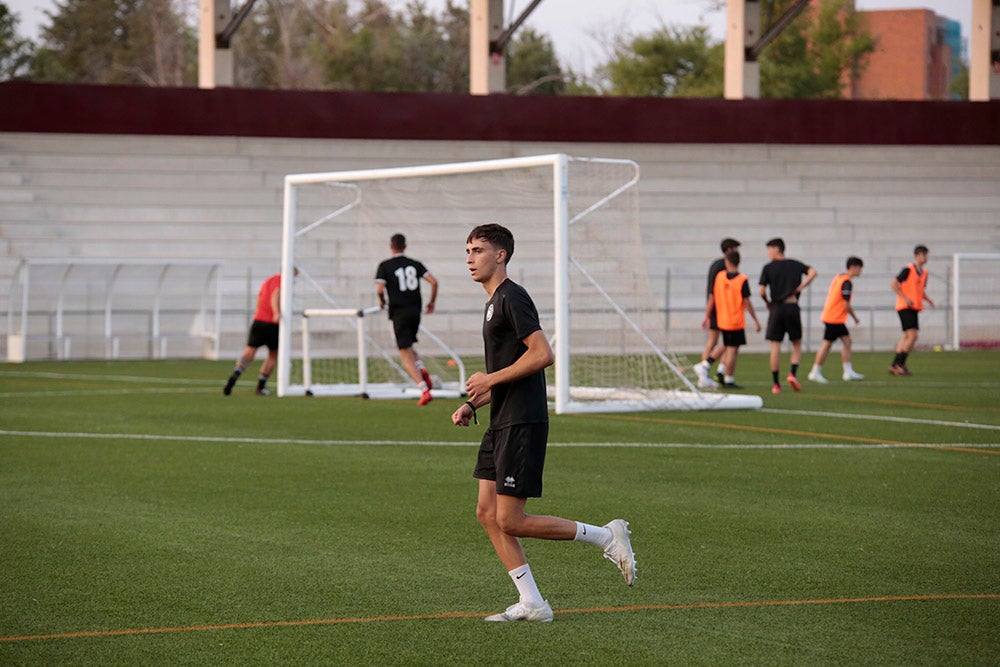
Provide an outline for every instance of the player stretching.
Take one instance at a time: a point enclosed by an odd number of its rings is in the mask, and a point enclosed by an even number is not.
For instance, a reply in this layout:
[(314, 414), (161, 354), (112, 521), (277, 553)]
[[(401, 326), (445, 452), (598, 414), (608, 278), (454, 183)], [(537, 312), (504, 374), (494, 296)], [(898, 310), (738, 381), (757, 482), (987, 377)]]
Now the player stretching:
[(851, 256), (846, 260), (846, 272), (836, 275), (830, 285), (821, 318), (824, 325), (824, 339), (816, 355), (813, 366), (808, 375), (809, 380), (823, 384), (829, 382), (822, 374), (822, 367), (835, 341), (840, 338), (842, 344), (842, 380), (847, 381), (862, 380), (865, 376), (854, 371), (852, 364), (852, 340), (846, 325), (848, 314), (857, 325), (860, 321), (851, 305), (853, 293), (853, 279), (861, 275), (864, 263), (859, 257)]
[(439, 283), (420, 261), (405, 257), (406, 240), (402, 234), (394, 234), (390, 240), (390, 248), (393, 256), (379, 264), (376, 274), (376, 288), (380, 307), (386, 308), (386, 296), (388, 292), (388, 316), (392, 322), (401, 360), (406, 371), (423, 392), (417, 404), (423, 406), (432, 400), (432, 381), (413, 345), (417, 342), (417, 334), (421, 320), (422, 302), (419, 279), (424, 278), (431, 286), (431, 295), (426, 308), (426, 314), (433, 314)]
[(483, 325), (486, 371), (473, 374), (466, 383), (470, 399), (452, 414), (453, 424), (467, 427), (479, 408), (490, 403), (490, 424), (484, 433), (473, 476), (478, 479), (477, 517), (519, 593), (519, 600), (503, 612), (487, 617), (486, 621), (552, 621), (552, 608), (541, 595), (528, 565), (520, 538), (527, 537), (554, 540), (573, 540), (591, 543), (603, 549), (605, 557), (617, 564), (629, 587), (635, 583), (636, 567), (627, 522), (619, 518), (601, 527), (552, 516), (526, 515), (526, 502), (529, 497), (540, 497), (548, 430), (548, 416), (544, 369), (554, 362), (553, 352), (539, 324), (537, 309), (525, 289), (507, 278), (507, 265), (515, 248), (511, 231), (494, 223), (475, 227), (467, 238), (467, 265), (473, 280), (483, 285), (488, 296)]
[[(265, 385), (277, 363), (280, 313), (279, 303), (281, 275), (277, 274), (271, 276), (262, 283), (258, 295), (255, 313), (248, 335), (248, 339), (243, 353), (236, 363), (234, 370), (228, 379), (223, 391), (226, 396), (230, 395), (234, 386), (247, 367), (253, 360), (259, 347), (267, 345), (268, 349), (268, 356), (262, 364), (259, 374), (255, 391), (257, 395), (270, 395)], [(293, 274), (298, 275), (297, 267)]]

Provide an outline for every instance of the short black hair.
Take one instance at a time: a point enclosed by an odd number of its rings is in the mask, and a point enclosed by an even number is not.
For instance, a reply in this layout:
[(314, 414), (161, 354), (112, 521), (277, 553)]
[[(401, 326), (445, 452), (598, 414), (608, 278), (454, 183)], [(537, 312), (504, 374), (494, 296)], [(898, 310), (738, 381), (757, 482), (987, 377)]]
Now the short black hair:
[(732, 238), (727, 237), (722, 240), (720, 244), (720, 247), (723, 254), (727, 253), (729, 250), (737, 248), (741, 246), (740, 242)]
[(741, 259), (740, 252), (734, 249), (725, 254), (725, 258), (729, 260), (734, 266), (739, 266)]
[(849, 269), (853, 266), (863, 267), (863, 262), (861, 258), (855, 256), (851, 256), (847, 258), (846, 264), (846, 268)]
[(475, 239), (483, 239), (487, 241), (497, 249), (501, 249), (506, 251), (505, 264), (510, 261), (514, 251), (514, 238), (512, 232), (504, 226), (494, 223), (489, 223), (475, 227), (468, 236), (466, 243), (470, 243)]
[(392, 236), (390, 240), (391, 247), (395, 250), (400, 251), (404, 250), (406, 247), (406, 240), (404, 234), (398, 233)]
[(782, 238), (776, 237), (771, 239), (766, 243), (766, 247), (777, 247), (780, 253), (784, 253), (785, 249), (785, 244)]
[(927, 254), (929, 251), (927, 247), (927, 246), (920, 244), (922, 245), (917, 245), (914, 249), (914, 254)]

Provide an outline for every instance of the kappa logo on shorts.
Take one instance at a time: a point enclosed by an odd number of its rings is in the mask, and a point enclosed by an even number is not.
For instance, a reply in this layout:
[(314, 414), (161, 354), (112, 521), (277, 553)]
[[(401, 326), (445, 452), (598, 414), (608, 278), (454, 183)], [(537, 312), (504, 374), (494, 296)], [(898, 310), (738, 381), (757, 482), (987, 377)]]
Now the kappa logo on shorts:
[(494, 313), (494, 304), (491, 303), (488, 307), (486, 314), (486, 320), (487, 322), (491, 321), (492, 318)]
[(513, 476), (506, 476), (504, 482), (504, 487), (511, 488), (515, 487), (516, 481)]

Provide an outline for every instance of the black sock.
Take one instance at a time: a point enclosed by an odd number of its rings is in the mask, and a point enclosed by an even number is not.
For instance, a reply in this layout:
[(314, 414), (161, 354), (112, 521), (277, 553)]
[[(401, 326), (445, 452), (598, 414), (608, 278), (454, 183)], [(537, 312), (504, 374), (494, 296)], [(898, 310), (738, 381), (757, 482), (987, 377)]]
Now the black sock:
[(796, 377), (799, 364), (797, 363), (793, 363), (795, 364), (791, 364), (791, 375)]
[(258, 377), (257, 388), (259, 390), (264, 388), (269, 377), (269, 375), (262, 374)]
[(900, 358), (899, 365), (904, 366), (905, 366), (906, 361), (908, 356), (908, 352), (904, 353), (899, 354)]
[(897, 366), (901, 365), (904, 358), (906, 357), (901, 353), (896, 353), (892, 363), (893, 366)]
[(773, 383), (775, 384), (779, 384), (779, 372), (777, 371), (772, 371)]

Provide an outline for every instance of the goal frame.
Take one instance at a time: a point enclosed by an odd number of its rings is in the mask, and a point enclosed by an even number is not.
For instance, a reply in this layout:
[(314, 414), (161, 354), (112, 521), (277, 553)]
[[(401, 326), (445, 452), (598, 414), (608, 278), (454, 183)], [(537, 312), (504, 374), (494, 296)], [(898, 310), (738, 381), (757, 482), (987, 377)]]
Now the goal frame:
[(951, 303), (952, 313), (951, 350), (961, 350), (961, 265), (963, 260), (993, 260), (1000, 261), (1000, 253), (953, 253), (951, 284)]
[[(285, 175), (284, 184), (280, 309), (279, 351), (277, 369), (277, 396), (289, 395), (292, 360), (292, 343), (294, 317), (292, 276), (294, 267), (296, 237), (342, 212), (336, 211), (301, 230), (297, 229), (296, 187), (324, 183), (356, 183), (376, 180), (442, 176), (534, 168), (549, 168), (552, 177), (553, 307), (554, 334), (550, 337), (554, 352), (553, 383), (554, 409), (556, 413), (638, 411), (649, 410), (641, 399), (595, 402), (571, 400), (570, 373), (570, 276), (571, 257), (569, 243), (569, 162), (574, 161), (627, 165), (635, 172), (633, 178), (575, 217), (579, 219), (635, 186), (639, 179), (639, 165), (633, 160), (605, 158), (572, 158), (563, 152), (523, 157), (387, 168), (294, 174)], [(645, 336), (618, 305), (610, 301), (613, 307), (635, 331), (651, 345), (651, 349), (677, 376), (683, 386), (679, 395), (657, 400), (665, 409), (758, 409), (763, 403), (759, 396), (703, 394), (664, 353)], [(575, 268), (586, 272), (574, 261)]]

